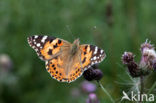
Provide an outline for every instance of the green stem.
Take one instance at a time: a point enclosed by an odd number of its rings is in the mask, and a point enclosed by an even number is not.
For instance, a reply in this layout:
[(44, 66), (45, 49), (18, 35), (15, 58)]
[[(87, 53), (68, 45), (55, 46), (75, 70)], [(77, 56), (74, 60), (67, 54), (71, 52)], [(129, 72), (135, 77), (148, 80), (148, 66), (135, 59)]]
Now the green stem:
[[(141, 90), (140, 95), (142, 95), (144, 91), (144, 78), (141, 74), (140, 79), (140, 84), (141, 82), (140, 87), (141, 85), (140, 92)], [(142, 103), (142, 96), (140, 96), (140, 103)]]
[(108, 92), (103, 86), (99, 80), (98, 83), (101, 88), (106, 94), (110, 99), (112, 102), (112, 103), (116, 103), (115, 102), (111, 96)]

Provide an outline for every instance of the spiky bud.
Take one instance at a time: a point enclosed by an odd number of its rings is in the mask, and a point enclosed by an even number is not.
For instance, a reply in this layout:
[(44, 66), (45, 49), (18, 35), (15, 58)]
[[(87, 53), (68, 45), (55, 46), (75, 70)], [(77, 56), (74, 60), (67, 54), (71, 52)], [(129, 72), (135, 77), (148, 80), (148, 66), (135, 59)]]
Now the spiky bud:
[(83, 75), (86, 80), (90, 81), (94, 80), (95, 76), (95, 73), (93, 68), (89, 68), (88, 70), (84, 71)]
[(89, 81), (96, 80), (100, 80), (103, 76), (103, 74), (101, 70), (99, 69), (95, 69), (91, 67), (92, 68), (87, 69), (89, 70), (84, 71), (83, 75), (85, 79)]
[(95, 80), (99, 80), (98, 81), (102, 79), (103, 75), (103, 73), (100, 69), (96, 69), (94, 70), (95, 74)]
[(134, 57), (133, 53), (129, 52), (124, 52), (124, 54), (122, 56), (122, 60), (123, 64), (125, 64), (127, 66), (129, 74), (133, 77), (140, 77), (138, 76), (142, 75), (141, 69), (139, 68), (138, 64), (134, 61)]
[(131, 62), (128, 64), (127, 63), (128, 70), (131, 76), (134, 77), (140, 77), (138, 76), (142, 75), (141, 70), (138, 65), (138, 64), (133, 61)]
[(124, 52), (124, 54), (122, 56), (122, 60), (123, 64), (128, 64), (133, 61), (134, 61), (134, 57), (133, 53), (129, 52)]

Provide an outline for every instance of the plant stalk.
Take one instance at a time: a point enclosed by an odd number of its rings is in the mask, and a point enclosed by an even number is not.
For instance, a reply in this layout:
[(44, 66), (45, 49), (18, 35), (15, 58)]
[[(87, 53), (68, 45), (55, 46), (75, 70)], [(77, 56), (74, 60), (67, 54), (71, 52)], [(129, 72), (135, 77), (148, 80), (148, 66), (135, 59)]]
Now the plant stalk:
[(97, 81), (99, 85), (101, 88), (110, 99), (112, 102), (112, 103), (116, 103), (115, 102), (112, 97), (109, 93), (103, 86), (100, 82), (101, 81)]
[(143, 94), (144, 90), (144, 78), (141, 74), (140, 79), (140, 103), (142, 103), (142, 96), (141, 95)]

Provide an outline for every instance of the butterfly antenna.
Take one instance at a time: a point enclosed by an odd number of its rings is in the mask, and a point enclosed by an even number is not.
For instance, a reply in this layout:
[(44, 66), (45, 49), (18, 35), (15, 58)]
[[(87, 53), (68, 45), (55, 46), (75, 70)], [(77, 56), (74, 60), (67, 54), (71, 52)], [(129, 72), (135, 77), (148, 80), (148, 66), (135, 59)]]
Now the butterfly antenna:
[(69, 25), (66, 25), (66, 27), (68, 31), (70, 36), (72, 36), (72, 38), (75, 38), (73, 34)]

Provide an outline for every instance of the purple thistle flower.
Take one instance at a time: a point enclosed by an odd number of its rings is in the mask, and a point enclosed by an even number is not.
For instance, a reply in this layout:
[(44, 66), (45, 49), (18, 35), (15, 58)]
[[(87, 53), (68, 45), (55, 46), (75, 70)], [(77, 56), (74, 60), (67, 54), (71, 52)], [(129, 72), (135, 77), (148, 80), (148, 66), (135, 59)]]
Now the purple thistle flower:
[(86, 101), (86, 103), (100, 103), (95, 93), (90, 93)]
[(125, 52), (122, 56), (122, 60), (123, 64), (125, 64), (128, 68), (129, 72), (132, 77), (138, 77), (142, 75), (144, 76), (149, 74), (152, 69), (154, 69), (155, 71), (156, 67), (156, 51), (154, 50), (154, 46), (152, 45), (146, 40), (146, 42), (141, 45), (141, 54), (142, 52), (141, 60), (139, 66), (134, 60), (134, 58), (133, 53), (129, 52)]
[(141, 52), (145, 51), (143, 50), (146, 49), (154, 49), (154, 46), (150, 44), (150, 41), (149, 43), (147, 39), (146, 42), (142, 44), (141, 45)]
[(145, 68), (146, 70), (146, 68), (151, 70), (153, 67), (153, 60), (155, 60), (156, 58), (156, 53), (154, 49), (153, 45), (152, 45), (149, 43), (148, 43), (147, 39), (146, 42), (141, 45), (141, 51), (142, 55), (140, 63), (141, 68)]
[(91, 93), (96, 91), (96, 85), (87, 81), (83, 81), (85, 82), (82, 82), (81, 87), (83, 91), (87, 93)]

